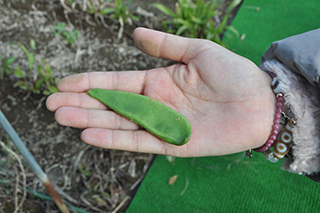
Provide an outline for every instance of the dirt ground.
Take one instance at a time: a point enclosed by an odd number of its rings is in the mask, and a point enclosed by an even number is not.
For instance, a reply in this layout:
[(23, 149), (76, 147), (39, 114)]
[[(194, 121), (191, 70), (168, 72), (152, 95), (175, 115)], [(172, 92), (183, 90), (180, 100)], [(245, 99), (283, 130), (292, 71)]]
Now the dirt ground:
[[(54, 114), (48, 111), (45, 107), (46, 96), (30, 94), (13, 86), (17, 79), (10, 77), (0, 80), (0, 108), (6, 116), (41, 167), (47, 174), (51, 182), (65, 203), (89, 212), (124, 212), (128, 206), (145, 174), (152, 162), (154, 155), (113, 150), (108, 150), (90, 146), (82, 142), (79, 137), (81, 130), (58, 125), (54, 119)], [(134, 2), (129, 6), (140, 19), (131, 25), (125, 25), (122, 37), (118, 38), (119, 26), (117, 22), (107, 19), (103, 22), (97, 17), (79, 12), (70, 12), (64, 8), (59, 0), (0, 0), (0, 53), (3, 59), (13, 55), (23, 59), (17, 62), (21, 68), (27, 68), (28, 64), (24, 54), (17, 45), (18, 41), (28, 47), (31, 39), (35, 40), (36, 46), (35, 55), (38, 62), (45, 59), (52, 68), (54, 77), (61, 78), (70, 74), (94, 71), (142, 70), (169, 65), (171, 61), (152, 57), (143, 53), (134, 46), (132, 35), (133, 30), (138, 26), (142, 26), (155, 29), (161, 29), (159, 12), (150, 6), (151, 3), (160, 2), (174, 9), (174, 2), (167, 0), (153, 0)], [(0, 212), (14, 212), (18, 203), (24, 199), (22, 187), (26, 185), (28, 192), (19, 212), (59, 212), (54, 202), (48, 199), (46, 190), (28, 166), (24, 164), (24, 173), (19, 165), (17, 160), (0, 147)], [(77, 30), (79, 38), (71, 46), (62, 35), (55, 35), (54, 26), (60, 22), (67, 23), (65, 29), (70, 31)], [(17, 153), (19, 158), (23, 161), (23, 157), (19, 153), (2, 128), (0, 128), (0, 140)], [(227, 0), (222, 3), (220, 16), (223, 11), (231, 1)], [(69, 208), (72, 213), (82, 211)]]

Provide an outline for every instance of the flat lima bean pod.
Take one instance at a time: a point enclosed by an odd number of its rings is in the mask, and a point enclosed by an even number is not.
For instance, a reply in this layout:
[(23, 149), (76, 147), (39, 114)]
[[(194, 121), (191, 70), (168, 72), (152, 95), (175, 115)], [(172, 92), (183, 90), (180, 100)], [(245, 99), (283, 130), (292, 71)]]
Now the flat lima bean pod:
[(157, 137), (171, 144), (178, 145), (182, 145), (188, 142), (191, 136), (191, 125), (187, 118), (181, 114), (162, 103), (149, 97), (142, 95), (121, 91), (98, 89), (92, 89), (87, 92), (87, 94), (103, 103), (119, 114), (138, 124)]

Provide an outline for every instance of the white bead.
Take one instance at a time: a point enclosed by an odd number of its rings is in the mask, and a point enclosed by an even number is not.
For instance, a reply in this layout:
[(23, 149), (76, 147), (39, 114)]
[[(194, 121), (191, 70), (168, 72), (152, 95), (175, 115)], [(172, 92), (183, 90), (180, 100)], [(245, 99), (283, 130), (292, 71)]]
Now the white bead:
[(278, 159), (274, 157), (273, 152), (270, 152), (267, 156), (269, 161), (273, 163), (275, 163), (279, 160)]
[(275, 94), (282, 93), (282, 87), (281, 83), (282, 85), (281, 81), (280, 81), (276, 78), (274, 78), (271, 84), (273, 91)]

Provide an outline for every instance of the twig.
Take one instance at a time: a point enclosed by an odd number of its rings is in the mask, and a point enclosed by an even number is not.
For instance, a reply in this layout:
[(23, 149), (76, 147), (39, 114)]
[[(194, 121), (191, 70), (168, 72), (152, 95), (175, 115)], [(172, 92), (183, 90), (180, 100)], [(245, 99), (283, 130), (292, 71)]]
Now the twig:
[(100, 22), (103, 26), (104, 27), (107, 29), (109, 29), (109, 28), (108, 24), (105, 23), (103, 15), (96, 13), (95, 12), (94, 17), (97, 22), (100, 20)]
[(14, 169), (16, 176), (16, 182), (15, 187), (16, 189), (14, 195), (15, 193), (15, 202), (14, 200), (15, 206), (15, 211), (13, 212), (17, 212), (20, 208), (18, 208), (19, 204), (18, 206), (18, 193), (20, 177), (19, 173), (16, 168), (15, 166)]
[(120, 40), (122, 38), (124, 27), (124, 19), (123, 21), (122, 17), (119, 18), (120, 27), (118, 33), (117, 40)]
[(57, 193), (52, 186), (48, 178), (46, 173), (44, 173), (40, 166), (36, 161), (33, 156), (22, 141), (5, 116), (0, 109), (0, 123), (17, 147), (20, 152), (24, 157), (31, 168), (46, 188), (48, 192), (52, 197), (54, 201), (60, 210), (64, 213), (69, 213), (68, 209), (62, 201)]
[(184, 194), (186, 191), (188, 187), (189, 183), (187, 176), (185, 179), (186, 180), (186, 184), (183, 190), (180, 194), (180, 196), (184, 195)]
[(63, 190), (56, 186), (55, 189), (60, 195), (70, 202), (71, 202), (78, 205), (79, 204), (78, 200), (75, 199), (70, 196), (63, 191)]
[(69, 7), (65, 4), (64, 0), (60, 0), (60, 2), (64, 9), (68, 11), (68, 12), (72, 12), (73, 11), (69, 8), (71, 7)]
[[(18, 206), (17, 204), (17, 200), (16, 199), (15, 205), (16, 203), (16, 207), (14, 212), (18, 212), (19, 210), (22, 206), (26, 197), (26, 176), (24, 168), (22, 163), (18, 155), (9, 148), (1, 141), (0, 142), (1, 146), (14, 157), (18, 161), (20, 168), (22, 172), (23, 180), (23, 196)], [(17, 177), (17, 183), (16, 187), (18, 187), (19, 179), (19, 174)], [(16, 188), (16, 193), (18, 190), (18, 188)], [(17, 197), (15, 198), (17, 199)]]
[(130, 198), (129, 196), (126, 196), (122, 202), (111, 212), (113, 213), (117, 213), (121, 208)]
[(12, 125), (14, 125), (19, 121), (20, 117), (20, 115), (18, 114), (14, 121), (13, 120)]
[(144, 176), (143, 174), (130, 188), (130, 190), (134, 190), (139, 183), (143, 180)]

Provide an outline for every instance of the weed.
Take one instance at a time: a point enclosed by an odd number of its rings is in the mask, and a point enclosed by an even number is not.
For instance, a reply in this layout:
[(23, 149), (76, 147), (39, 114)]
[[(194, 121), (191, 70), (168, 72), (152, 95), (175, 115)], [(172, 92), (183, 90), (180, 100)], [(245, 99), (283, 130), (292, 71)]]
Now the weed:
[(28, 63), (28, 69), (22, 70), (19, 65), (16, 64), (14, 69), (10, 68), (13, 64), (16, 61), (17, 57), (12, 56), (6, 59), (2, 60), (0, 53), (0, 60), (2, 63), (2, 68), (0, 74), (2, 80), (5, 74), (7, 76), (12, 75), (19, 79), (15, 84), (15, 86), (23, 90), (34, 93), (39, 94), (42, 92), (42, 94), (47, 95), (58, 92), (56, 85), (57, 85), (58, 79), (54, 79), (52, 76), (52, 71), (50, 66), (43, 58), (37, 65), (36, 63), (35, 56), (34, 52), (36, 48), (35, 41), (31, 39), (30, 44), (30, 51), (22, 44), (18, 42), (18, 47), (23, 51), (27, 59)]
[(54, 25), (55, 31), (56, 29), (55, 35), (60, 35), (61, 33), (68, 43), (72, 45), (78, 38), (78, 31), (76, 30), (68, 30), (64, 27), (66, 27), (66, 23), (62, 23), (60, 22), (56, 25)]
[(91, 171), (90, 170), (86, 168), (86, 166), (82, 164), (82, 165), (79, 166), (78, 169), (80, 172), (83, 179), (84, 177), (84, 180), (88, 180), (89, 179), (91, 175)]
[(128, 5), (132, 3), (132, 1), (128, 1), (124, 4), (122, 0), (114, 0), (114, 2), (109, 1), (111, 0), (106, 0), (104, 1), (108, 3), (106, 4), (101, 4), (100, 2), (99, 6), (95, 6), (94, 4), (89, 1), (88, 3), (88, 7), (87, 12), (91, 14), (98, 14), (103, 16), (108, 15), (112, 19), (117, 20), (120, 24), (121, 22), (126, 23), (131, 23), (132, 21), (131, 19), (138, 21), (139, 19), (138, 17), (133, 15), (131, 11), (128, 9)]
[(10, 58), (4, 59), (2, 61), (2, 56), (0, 53), (0, 61), (2, 66), (0, 66), (0, 79), (3, 79), (4, 75), (9, 75), (14, 71), (8, 66), (13, 63), (17, 58), (13, 56), (8, 57)]
[(151, 5), (153, 6), (171, 18), (167, 20), (162, 21), (162, 24), (166, 32), (167, 32), (194, 38), (202, 38), (210, 40), (215, 42), (219, 44), (225, 45), (220, 38), (221, 36), (227, 29), (232, 32), (239, 38), (239, 34), (235, 28), (227, 25), (228, 18), (231, 11), (240, 4), (241, 0), (235, 0), (229, 5), (223, 18), (220, 24), (215, 23), (214, 18), (218, 13), (217, 9), (220, 3), (219, 1), (191, 0), (178, 0), (175, 6), (175, 12), (165, 6), (161, 4), (157, 3)]
[(132, 2), (130, 1), (128, 1), (128, 2), (124, 4), (122, 0), (115, 0), (115, 8), (112, 8), (114, 13), (115, 14), (111, 14), (110, 17), (111, 18), (118, 20), (119, 23), (123, 22), (124, 23), (130, 23), (132, 22), (131, 18), (132, 19), (136, 21), (139, 21), (139, 18), (133, 15), (129, 10), (127, 6)]

